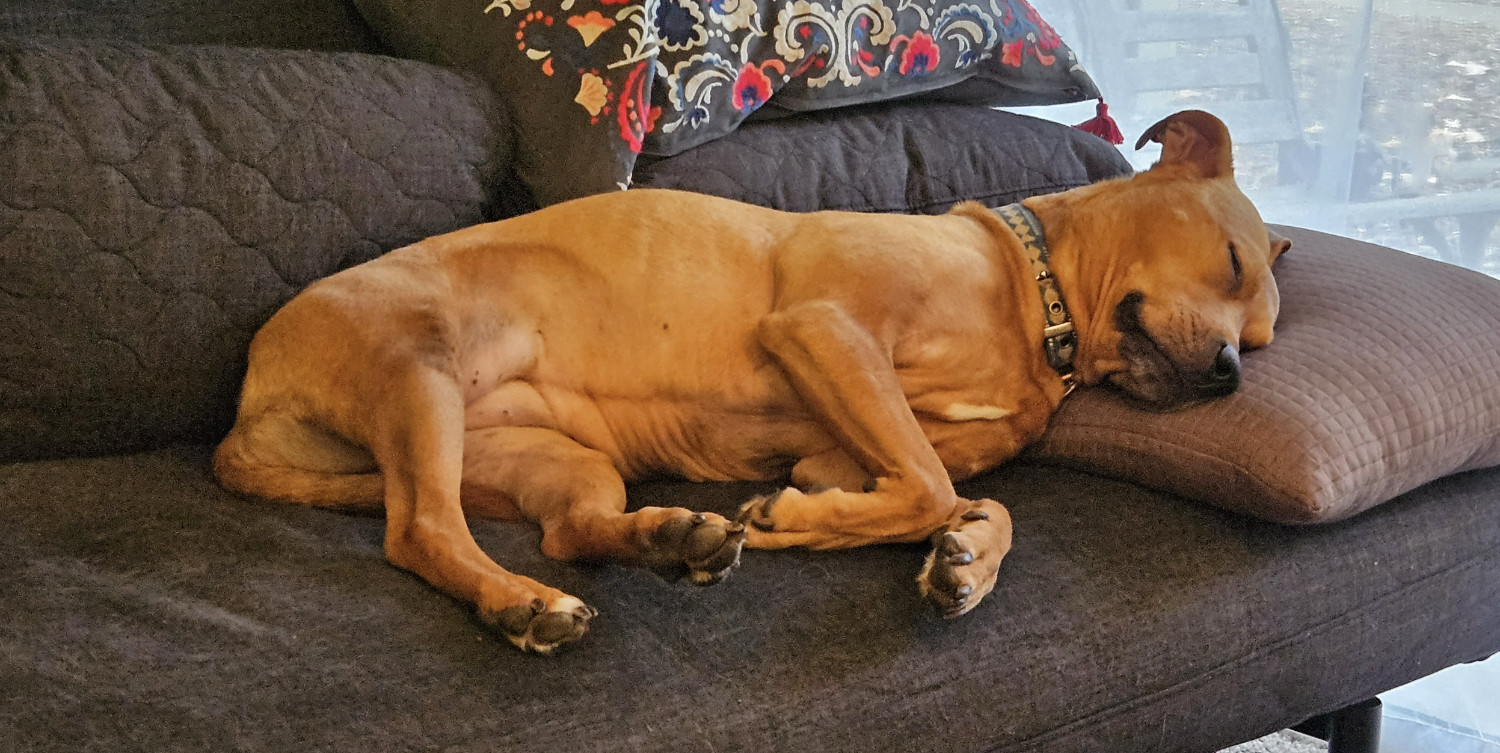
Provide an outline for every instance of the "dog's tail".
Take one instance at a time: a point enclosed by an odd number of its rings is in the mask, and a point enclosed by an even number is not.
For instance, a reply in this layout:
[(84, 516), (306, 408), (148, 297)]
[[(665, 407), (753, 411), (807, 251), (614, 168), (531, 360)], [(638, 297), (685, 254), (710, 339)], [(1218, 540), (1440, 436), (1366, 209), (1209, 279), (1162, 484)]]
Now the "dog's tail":
[[(378, 511), (384, 507), (384, 477), (364, 452), (329, 435), (302, 427), (291, 436), (276, 430), (274, 439), (268, 435), (274, 430), (261, 424), (253, 424), (248, 428), (238, 424), (217, 448), (213, 460), (213, 470), (220, 483), (230, 490), (262, 498), (354, 511)], [(325, 469), (310, 468), (305, 465), (318, 465)]]

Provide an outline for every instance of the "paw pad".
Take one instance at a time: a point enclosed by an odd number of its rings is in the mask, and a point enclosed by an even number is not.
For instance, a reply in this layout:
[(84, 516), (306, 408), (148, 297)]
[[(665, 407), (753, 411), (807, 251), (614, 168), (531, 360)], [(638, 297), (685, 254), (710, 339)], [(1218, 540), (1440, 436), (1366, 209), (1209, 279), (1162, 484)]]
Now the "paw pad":
[(645, 566), (667, 581), (674, 581), (685, 577), (693, 583), (700, 585), (711, 585), (724, 579), (738, 563), (747, 532), (744, 524), (727, 522), (717, 516), (695, 513), (669, 519), (657, 527), (650, 536), (649, 553)]
[(552, 605), (540, 598), (534, 598), (527, 604), (509, 607), (484, 620), (498, 629), (514, 644), (524, 650), (542, 654), (549, 654), (559, 647), (577, 640), (586, 633), (589, 621), (599, 613), (574, 597), (565, 596)]
[(954, 531), (947, 531), (934, 538), (934, 550), (924, 571), (926, 592), (945, 617), (955, 617), (968, 611), (973, 606), (968, 602), (973, 593), (973, 587), (965, 582), (959, 569), (971, 565), (975, 559), (974, 554), (966, 549), (963, 541)]

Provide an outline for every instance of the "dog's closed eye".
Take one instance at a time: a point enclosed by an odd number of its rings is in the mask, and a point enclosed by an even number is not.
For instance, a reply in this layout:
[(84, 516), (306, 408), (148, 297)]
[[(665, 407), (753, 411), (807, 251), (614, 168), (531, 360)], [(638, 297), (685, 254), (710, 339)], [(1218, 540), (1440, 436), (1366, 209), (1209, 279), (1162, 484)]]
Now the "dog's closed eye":
[(1238, 289), (1242, 283), (1243, 273), (1243, 269), (1236, 245), (1232, 241), (1228, 243), (1228, 249), (1233, 277), (1233, 288)]

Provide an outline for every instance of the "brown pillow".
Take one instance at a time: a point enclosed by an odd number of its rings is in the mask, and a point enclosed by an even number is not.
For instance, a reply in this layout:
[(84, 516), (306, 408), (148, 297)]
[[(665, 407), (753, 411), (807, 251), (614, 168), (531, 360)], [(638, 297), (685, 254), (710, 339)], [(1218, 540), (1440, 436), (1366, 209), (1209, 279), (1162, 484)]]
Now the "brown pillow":
[(1106, 388), (1083, 389), (1066, 401), (1030, 457), (1121, 478), (1277, 522), (1306, 523), (1344, 519), (1444, 475), (1500, 464), (1500, 282), (1479, 273), (1367, 243), (1295, 228), (1280, 228), (1295, 244), (1275, 268), (1283, 303), (1273, 344), (1243, 357), (1243, 389), (1228, 398), (1175, 413), (1153, 414), (1134, 408)]

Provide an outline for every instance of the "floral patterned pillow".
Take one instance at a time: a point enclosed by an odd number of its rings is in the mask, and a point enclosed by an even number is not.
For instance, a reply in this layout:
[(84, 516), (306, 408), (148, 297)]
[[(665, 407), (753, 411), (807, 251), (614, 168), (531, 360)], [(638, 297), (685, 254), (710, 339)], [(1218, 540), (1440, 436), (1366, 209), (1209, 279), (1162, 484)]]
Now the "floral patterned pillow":
[(728, 133), (768, 102), (794, 110), (820, 109), (940, 91), (939, 97), (990, 105), (1029, 105), (1079, 101), (1099, 94), (1069, 48), (1025, 0), (486, 0), (355, 0), (359, 9), (389, 44), (402, 54), (479, 71), (498, 89), (511, 108), (521, 139), (518, 171), (541, 205), (628, 186), (637, 154), (670, 155)]
[(669, 155), (725, 134), (766, 101), (792, 110), (813, 110), (885, 100), (966, 84), (961, 93), (945, 93), (943, 97), (988, 105), (1028, 105), (1070, 102), (1097, 97), (1099, 93), (1070, 50), (1027, 0), (943, 0), (917, 3), (906, 0), (707, 0), (659, 0), (656, 11), (660, 47), (652, 102), (663, 114), (643, 148), (654, 154)]

